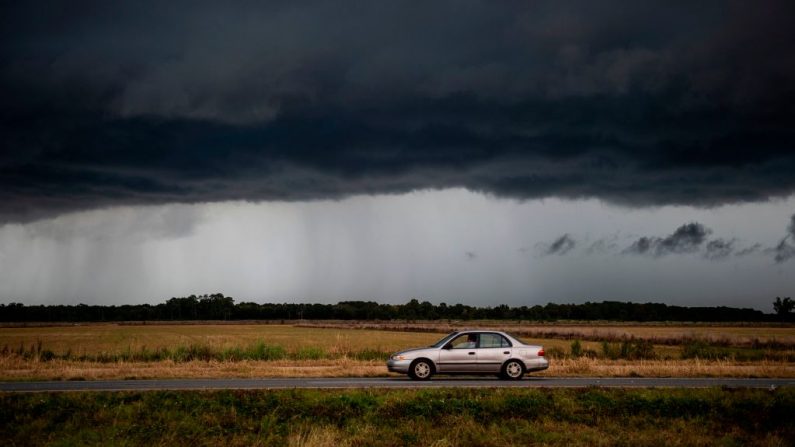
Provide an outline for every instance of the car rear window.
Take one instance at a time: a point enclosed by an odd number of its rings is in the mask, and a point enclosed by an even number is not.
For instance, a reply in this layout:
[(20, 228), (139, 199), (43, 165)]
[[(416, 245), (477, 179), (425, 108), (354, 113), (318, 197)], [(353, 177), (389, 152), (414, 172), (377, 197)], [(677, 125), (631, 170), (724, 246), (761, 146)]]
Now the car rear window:
[(506, 338), (499, 334), (491, 333), (484, 333), (480, 335), (480, 348), (491, 348), (510, 347), (511, 345), (509, 341)]
[(506, 332), (507, 334), (517, 341), (525, 345), (529, 345), (529, 343), (516, 335), (516, 334), (508, 332)]

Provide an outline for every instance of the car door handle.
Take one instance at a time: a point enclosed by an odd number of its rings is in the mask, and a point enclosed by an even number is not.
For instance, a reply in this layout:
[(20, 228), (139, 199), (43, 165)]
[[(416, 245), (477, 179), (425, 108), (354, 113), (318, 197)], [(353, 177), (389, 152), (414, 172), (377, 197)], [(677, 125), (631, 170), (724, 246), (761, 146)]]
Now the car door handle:
[(467, 354), (471, 355), (475, 355), (475, 352), (470, 352)]
[(510, 354), (510, 351), (504, 351), (503, 354)]

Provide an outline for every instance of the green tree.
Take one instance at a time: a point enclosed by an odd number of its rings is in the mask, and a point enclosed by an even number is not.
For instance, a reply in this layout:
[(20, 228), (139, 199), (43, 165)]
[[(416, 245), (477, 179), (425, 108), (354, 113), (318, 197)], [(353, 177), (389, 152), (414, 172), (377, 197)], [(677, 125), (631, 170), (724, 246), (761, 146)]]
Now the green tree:
[(783, 298), (777, 297), (773, 304), (774, 309), (777, 314), (784, 319), (787, 319), (792, 316), (793, 309), (795, 306), (795, 302), (789, 297)]

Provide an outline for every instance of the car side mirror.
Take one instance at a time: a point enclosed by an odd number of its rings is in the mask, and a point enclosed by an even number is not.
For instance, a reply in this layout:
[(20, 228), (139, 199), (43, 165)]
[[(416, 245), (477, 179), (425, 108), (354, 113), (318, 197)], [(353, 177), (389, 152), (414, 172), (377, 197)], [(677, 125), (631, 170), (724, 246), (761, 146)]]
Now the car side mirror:
[(452, 346), (451, 344), (447, 344), (445, 345), (444, 345), (442, 349), (449, 350), (453, 347)]

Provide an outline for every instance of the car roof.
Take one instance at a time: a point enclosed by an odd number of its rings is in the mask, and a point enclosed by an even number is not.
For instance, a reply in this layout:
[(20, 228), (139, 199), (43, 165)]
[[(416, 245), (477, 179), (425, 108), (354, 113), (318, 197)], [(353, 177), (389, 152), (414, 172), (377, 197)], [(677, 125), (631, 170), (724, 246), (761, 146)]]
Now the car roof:
[(480, 333), (484, 332), (493, 333), (504, 333), (503, 331), (490, 329), (472, 329), (470, 330), (465, 330), (457, 331), (455, 332), (466, 333), (474, 333), (472, 332)]
[(490, 333), (499, 334), (505, 337), (513, 343), (514, 342), (520, 345), (535, 346), (541, 346), (534, 344), (529, 344), (507, 332), (498, 330), (482, 329), (475, 329), (471, 330), (454, 331), (447, 335), (447, 337), (451, 337), (456, 336), (470, 334), (477, 334)]
[(454, 334), (468, 334), (475, 333), (479, 334), (484, 333), (494, 333), (502, 335), (508, 335), (508, 334), (502, 331), (496, 330), (480, 329), (478, 330), (467, 330), (458, 332), (454, 332)]

